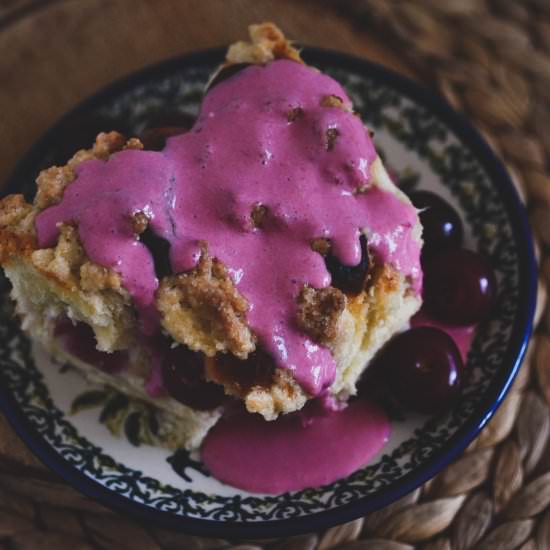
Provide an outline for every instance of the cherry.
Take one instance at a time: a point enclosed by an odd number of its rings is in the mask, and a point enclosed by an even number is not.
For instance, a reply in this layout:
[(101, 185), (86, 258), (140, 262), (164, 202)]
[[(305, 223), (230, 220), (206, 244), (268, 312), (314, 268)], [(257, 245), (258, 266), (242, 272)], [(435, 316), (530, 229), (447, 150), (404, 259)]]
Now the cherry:
[(158, 236), (148, 227), (139, 237), (140, 242), (148, 249), (153, 260), (155, 272), (158, 279), (160, 279), (172, 273), (172, 270), (170, 262), (170, 243), (166, 240)]
[(244, 360), (238, 358), (231, 354), (220, 354), (216, 356), (216, 366), (217, 376), (220, 380), (228, 382), (237, 387), (241, 392), (245, 392), (254, 386), (268, 387), (272, 385), (275, 368), (275, 364), (273, 358), (261, 349), (257, 349)]
[(422, 211), (419, 215), (421, 223), (423, 227), (423, 237), (424, 241), (423, 252), (425, 256), (432, 255), (440, 251), (461, 246), (463, 235), (463, 230), (462, 223), (458, 214), (454, 208), (446, 201), (434, 193), (427, 191), (417, 191), (410, 194), (410, 198), (416, 208)]
[(190, 114), (174, 109), (168, 109), (156, 113), (149, 119), (148, 119), (144, 129), (139, 136), (146, 150), (153, 150), (160, 151), (165, 147), (167, 138), (181, 134), (191, 129), (195, 121), (196, 117)]
[(455, 249), (430, 258), (424, 265), (424, 305), (427, 312), (435, 319), (453, 325), (469, 325), (477, 323), (487, 316), (494, 304), (497, 292), (497, 284), (493, 269), (485, 258), (476, 252), (463, 249)]
[(348, 294), (358, 294), (363, 290), (370, 266), (370, 260), (367, 245), (367, 240), (365, 236), (361, 234), (360, 239), (360, 243), (362, 255), (360, 262), (355, 266), (347, 266), (342, 264), (337, 257), (330, 253), (326, 256), (325, 261), (326, 266), (331, 275), (331, 285)]
[(453, 339), (442, 330), (432, 327), (417, 327), (395, 336), (381, 352), (374, 365), (378, 375), (393, 396), (403, 405), (420, 412), (429, 413), (440, 412), (452, 406), (458, 395), (464, 365), (459, 351)]
[(182, 403), (198, 410), (210, 410), (222, 404), (225, 399), (224, 391), (222, 386), (206, 381), (204, 377), (204, 358), (201, 353), (193, 352), (183, 345), (169, 350), (166, 355), (162, 365), (162, 372), (164, 387), (171, 396)]
[(111, 374), (115, 374), (125, 369), (128, 364), (128, 353), (125, 351), (117, 351), (110, 353), (101, 351), (97, 349), (97, 342), (93, 331), (90, 326), (79, 322), (75, 324), (65, 317), (58, 320), (54, 330), (54, 335), (60, 339), (65, 350), (79, 359), (84, 362), (94, 366), (104, 372)]

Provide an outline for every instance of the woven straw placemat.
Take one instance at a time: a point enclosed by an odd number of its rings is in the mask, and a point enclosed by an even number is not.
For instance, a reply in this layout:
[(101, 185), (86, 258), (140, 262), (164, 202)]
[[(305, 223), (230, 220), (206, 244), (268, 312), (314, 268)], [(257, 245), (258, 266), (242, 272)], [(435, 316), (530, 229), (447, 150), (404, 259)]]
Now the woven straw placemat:
[[(550, 312), (546, 308), (547, 287), (550, 280), (550, 180), (546, 173), (550, 151), (550, 0), (424, 0), (420, 1), (382, 0), (331, 1), (317, 7), (332, 11), (329, 17), (352, 17), (359, 34), (374, 33), (402, 56), (426, 82), (437, 88), (454, 107), (465, 112), (505, 162), (523, 199), (527, 204), (539, 243), (540, 279), (536, 320), (538, 327), (517, 380), (497, 414), (463, 456), (428, 484), (383, 510), (324, 532), (282, 540), (237, 542), (200, 538), (149, 529), (113, 514), (73, 492), (22, 454), (9, 469), (0, 469), (0, 543), (11, 549), (39, 548), (186, 549), (232, 548), (238, 550), (284, 549), (288, 550), (339, 549), (353, 550), (462, 549), (550, 549)], [(7, 6), (14, 2), (0, 2), (0, 13)]]

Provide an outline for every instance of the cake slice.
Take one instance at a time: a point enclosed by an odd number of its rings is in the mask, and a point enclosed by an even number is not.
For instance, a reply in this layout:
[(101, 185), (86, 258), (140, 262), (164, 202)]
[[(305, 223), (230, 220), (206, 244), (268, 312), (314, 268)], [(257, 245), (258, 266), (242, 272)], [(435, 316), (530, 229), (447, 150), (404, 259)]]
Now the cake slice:
[(24, 330), (51, 353), (70, 363), (87, 377), (154, 404), (175, 432), (164, 444), (194, 449), (221, 415), (227, 398), (242, 400), (248, 411), (270, 420), (301, 409), (311, 399), (321, 399), (327, 407), (339, 408), (356, 392), (356, 383), (378, 349), (395, 333), (403, 329), (421, 305), (421, 228), (415, 208), (388, 176), (367, 132), (353, 112), (350, 101), (336, 82), (302, 63), (299, 53), (274, 25), (267, 23), (250, 27), (251, 41), (231, 45), (225, 63), (210, 82), (198, 120), (188, 133), (171, 137), (162, 151), (148, 151), (137, 137), (128, 139), (115, 132), (100, 134), (91, 149), (80, 151), (64, 166), (48, 168), (37, 178), (37, 193), (31, 205), (20, 195), (11, 195), (0, 201), (0, 261), (13, 286), (12, 295)]

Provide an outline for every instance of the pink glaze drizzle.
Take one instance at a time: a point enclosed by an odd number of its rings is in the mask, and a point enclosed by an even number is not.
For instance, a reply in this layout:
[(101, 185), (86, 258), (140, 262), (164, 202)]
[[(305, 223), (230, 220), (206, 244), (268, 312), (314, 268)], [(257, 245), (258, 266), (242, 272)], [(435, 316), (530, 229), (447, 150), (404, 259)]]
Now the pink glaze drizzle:
[[(138, 310), (143, 333), (150, 336), (158, 330), (158, 316), (153, 299), (158, 285), (150, 253), (134, 236), (129, 218), (139, 210), (151, 218), (151, 230), (171, 244), (170, 260), (174, 273), (192, 270), (200, 255), (199, 241), (207, 241), (209, 254), (218, 258), (228, 267), (235, 283), (249, 302), (248, 321), (264, 349), (273, 356), (278, 366), (292, 370), (299, 383), (310, 393), (317, 396), (334, 378), (335, 365), (329, 350), (310, 341), (295, 325), (295, 298), (304, 283), (320, 289), (331, 283), (322, 257), (310, 249), (310, 239), (323, 236), (331, 238), (334, 252), (344, 264), (355, 265), (360, 261), (359, 228), (366, 228), (371, 252), (381, 260), (391, 262), (420, 289), (419, 245), (410, 235), (417, 218), (414, 208), (375, 186), (358, 195), (353, 192), (369, 183), (370, 168), (376, 156), (372, 141), (359, 118), (338, 108), (321, 106), (322, 97), (336, 94), (348, 108), (351, 102), (339, 84), (329, 77), (295, 62), (280, 59), (265, 66), (252, 66), (218, 85), (205, 96), (199, 118), (190, 132), (170, 139), (162, 152), (127, 150), (114, 155), (106, 162), (92, 159), (79, 165), (76, 181), (68, 187), (61, 202), (38, 215), (36, 222), (39, 246), (47, 247), (55, 245), (60, 221), (76, 223), (87, 255), (94, 261), (118, 271)], [(260, 229), (251, 224), (251, 208), (259, 202), (269, 210)], [(333, 147), (327, 147), (326, 131), (330, 129), (337, 134)], [(289, 111), (299, 108), (301, 115), (289, 122)]]
[(302, 423), (300, 415), (285, 416), (274, 422), (266, 422), (258, 415), (253, 415), (243, 412), (226, 416), (208, 433), (201, 450), (201, 458), (215, 478), (238, 488), (254, 492), (276, 494), (331, 483), (350, 474), (368, 462), (387, 442), (390, 432), (390, 423), (381, 409), (366, 400), (356, 399), (343, 410), (315, 418), (313, 422)]

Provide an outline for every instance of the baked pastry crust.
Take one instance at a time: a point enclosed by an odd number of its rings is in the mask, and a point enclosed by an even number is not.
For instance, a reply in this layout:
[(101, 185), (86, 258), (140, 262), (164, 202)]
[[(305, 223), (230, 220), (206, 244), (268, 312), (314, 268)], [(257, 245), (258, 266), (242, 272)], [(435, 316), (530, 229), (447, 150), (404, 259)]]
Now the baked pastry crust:
[[(141, 149), (143, 144), (136, 138), (126, 139), (118, 132), (100, 133), (91, 148), (77, 152), (66, 165), (45, 170), (37, 178), (37, 193), (32, 205), (20, 195), (11, 195), (0, 201), (0, 261), (13, 286), (12, 294), (24, 329), (56, 355), (62, 355), (89, 377), (151, 402), (176, 418), (183, 435), (179, 443), (191, 448), (197, 446), (207, 430), (219, 417), (220, 411), (198, 412), (169, 397), (150, 399), (145, 388), (151, 369), (147, 351), (142, 344), (133, 303), (117, 272), (90, 261), (81, 245), (77, 227), (66, 224), (60, 227), (60, 236), (55, 247), (39, 249), (33, 224), (37, 214), (62, 200), (64, 190), (75, 180), (78, 164), (90, 159), (108, 160), (111, 155), (126, 148)], [(300, 410), (310, 397), (294, 380), (291, 371), (275, 368), (270, 364), (245, 384), (237, 373), (230, 377), (218, 362), (219, 354), (230, 354), (236, 358), (237, 370), (258, 351), (256, 337), (247, 322), (248, 303), (230, 278), (225, 267), (218, 259), (210, 257), (205, 243), (201, 260), (193, 271), (160, 277), (156, 300), (163, 330), (174, 342), (205, 354), (206, 378), (224, 386), (226, 393), (243, 400), (248, 410), (272, 421), (280, 414)], [(330, 348), (336, 363), (336, 377), (328, 392), (337, 400), (344, 401), (356, 392), (356, 384), (366, 365), (394, 333), (405, 328), (411, 316), (419, 309), (421, 301), (405, 277), (389, 265), (372, 264), (366, 286), (357, 295), (348, 295), (334, 287), (319, 289), (303, 287), (298, 299), (298, 325), (312, 340)], [(54, 335), (55, 321), (61, 317), (88, 324), (93, 329), (99, 351), (130, 350), (130, 362), (128, 372), (113, 376), (101, 373), (59, 348)], [(238, 42), (229, 48), (225, 67), (234, 63), (262, 63), (284, 57), (302, 63), (299, 53), (272, 23), (250, 26), (251, 42)], [(378, 157), (372, 166), (370, 183), (392, 193), (404, 202), (410, 203), (391, 181), (381, 161)], [(147, 230), (148, 220), (145, 214), (137, 212), (132, 221), (136, 236)], [(323, 99), (327, 106), (342, 108), (342, 101), (334, 95)], [(330, 244), (321, 239), (311, 245), (322, 255)], [(419, 221), (413, 232), (415, 240), (422, 241)], [(260, 211), (252, 213), (253, 223), (262, 224)]]

